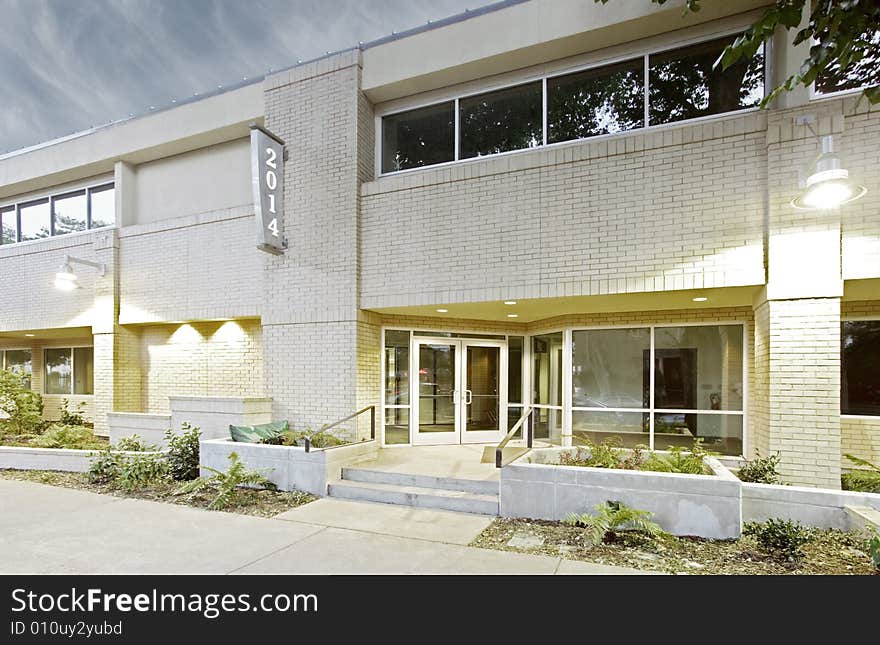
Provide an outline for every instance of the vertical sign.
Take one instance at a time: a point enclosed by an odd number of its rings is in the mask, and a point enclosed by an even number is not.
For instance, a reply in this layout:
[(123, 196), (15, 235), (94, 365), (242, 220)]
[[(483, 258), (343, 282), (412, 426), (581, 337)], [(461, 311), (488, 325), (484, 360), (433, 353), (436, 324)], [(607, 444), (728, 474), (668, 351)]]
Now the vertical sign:
[(257, 248), (273, 254), (282, 254), (287, 247), (287, 241), (284, 236), (283, 223), (283, 186), (284, 142), (267, 131), (252, 124), (250, 133), (251, 149), (252, 184), (256, 222), (258, 227)]

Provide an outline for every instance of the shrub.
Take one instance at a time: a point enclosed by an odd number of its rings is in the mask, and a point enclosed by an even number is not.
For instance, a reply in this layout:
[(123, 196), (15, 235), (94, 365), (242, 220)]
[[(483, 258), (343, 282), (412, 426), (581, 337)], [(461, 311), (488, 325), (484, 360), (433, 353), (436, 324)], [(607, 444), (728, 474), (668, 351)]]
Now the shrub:
[(16, 434), (35, 432), (40, 426), (42, 421), (43, 403), (41, 395), (31, 390), (25, 386), (24, 376), (12, 371), (0, 369), (0, 409), (8, 418), (5, 425)]
[(85, 410), (86, 404), (82, 401), (73, 404), (73, 408), (71, 411), (71, 403), (67, 398), (62, 400), (60, 423), (64, 425), (72, 425), (83, 426), (87, 424), (85, 417)]
[(841, 482), (842, 486), (845, 490), (862, 492), (880, 493), (880, 467), (866, 460), (854, 456), (850, 454), (843, 455), (855, 465), (862, 467), (841, 475)]
[(200, 455), (199, 450), (200, 428), (191, 426), (188, 422), (184, 422), (181, 427), (181, 434), (176, 434), (170, 429), (166, 430), (165, 435), (168, 451), (165, 457), (169, 476), (176, 481), (184, 481), (193, 480), (199, 477), (199, 463)]
[(588, 538), (593, 544), (618, 542), (621, 533), (628, 531), (635, 532), (650, 538), (662, 537), (667, 535), (658, 524), (650, 520), (653, 514), (647, 511), (630, 508), (620, 502), (608, 501), (596, 506), (596, 515), (571, 513), (561, 521), (569, 525), (585, 528)]
[(119, 460), (117, 454), (112, 452), (109, 447), (93, 457), (90, 463), (90, 467), (87, 473), (88, 478), (91, 483), (102, 484), (108, 484), (116, 480), (119, 474)]
[(877, 573), (880, 574), (880, 535), (875, 531), (874, 533), (868, 541), (867, 545), (868, 551), (871, 557), (873, 565)]
[(162, 456), (158, 454), (145, 453), (141, 454), (121, 455), (118, 460), (118, 473), (114, 483), (125, 490), (133, 490), (161, 480), (167, 473), (166, 463)]
[(91, 483), (114, 485), (127, 490), (132, 490), (155, 482), (163, 478), (166, 473), (166, 465), (162, 455), (150, 453), (127, 455), (106, 449), (94, 456), (91, 462), (87, 477)]
[(120, 438), (116, 445), (116, 449), (121, 451), (138, 452), (154, 451), (158, 448), (153, 445), (147, 445), (143, 439), (138, 434), (131, 435), (133, 436)]
[(214, 474), (210, 477), (201, 477), (186, 483), (177, 491), (177, 495), (191, 494), (207, 489), (213, 490), (216, 494), (214, 500), (209, 504), (208, 508), (215, 510), (226, 508), (234, 503), (238, 487), (243, 485), (264, 487), (273, 490), (277, 489), (276, 485), (264, 477), (259, 471), (249, 470), (244, 467), (237, 453), (233, 452), (228, 457), (230, 464), (228, 471), (224, 472), (209, 467), (205, 468)]
[(763, 523), (746, 523), (743, 528), (743, 534), (754, 536), (760, 548), (774, 555), (780, 556), (788, 560), (796, 560), (803, 556), (801, 547), (811, 540), (810, 532), (798, 522), (793, 522), (789, 520), (771, 519)]
[(43, 434), (33, 438), (32, 445), (44, 448), (61, 448), (87, 450), (104, 448), (107, 444), (95, 436), (92, 429), (84, 426), (53, 424)]
[(621, 468), (624, 460), (620, 451), (620, 439), (614, 435), (604, 439), (600, 444), (588, 439), (580, 439), (584, 445), (577, 447), (574, 453), (563, 453), (560, 459), (561, 465), (566, 465), (601, 468)]
[(665, 455), (657, 453), (651, 453), (640, 469), (658, 472), (693, 474), (706, 474), (705, 458), (716, 454), (705, 449), (702, 444), (702, 438), (696, 438), (689, 450), (679, 447), (668, 447), (669, 454)]
[(760, 453), (756, 451), (756, 458), (749, 461), (736, 472), (737, 476), (741, 481), (754, 483), (777, 484), (783, 483), (777, 469), (781, 459), (779, 453), (765, 457), (761, 457)]

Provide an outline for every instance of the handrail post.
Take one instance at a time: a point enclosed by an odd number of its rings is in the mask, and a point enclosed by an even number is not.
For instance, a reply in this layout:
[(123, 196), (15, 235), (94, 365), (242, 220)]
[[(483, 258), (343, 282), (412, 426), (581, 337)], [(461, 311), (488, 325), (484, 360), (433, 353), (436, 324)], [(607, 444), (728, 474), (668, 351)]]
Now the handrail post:
[(527, 443), (527, 447), (531, 449), (533, 446), (533, 420), (534, 408), (532, 408), (526, 421)]
[(304, 438), (304, 448), (306, 453), (310, 453), (310, 439), (307, 435)]
[(375, 430), (376, 414), (375, 405), (370, 405), (370, 417), (371, 431), (370, 436), (371, 440), (375, 440)]

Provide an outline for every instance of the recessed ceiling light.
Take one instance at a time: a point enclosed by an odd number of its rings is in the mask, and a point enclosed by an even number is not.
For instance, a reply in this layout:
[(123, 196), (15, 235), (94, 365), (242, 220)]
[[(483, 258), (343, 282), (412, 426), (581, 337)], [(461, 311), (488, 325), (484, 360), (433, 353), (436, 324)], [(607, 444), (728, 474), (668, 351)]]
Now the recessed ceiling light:
[(513, 300), (508, 300), (504, 301), (505, 306), (506, 305), (516, 305), (517, 303), (517, 301)]
[(436, 309), (436, 312), (441, 313), (447, 313), (448, 311), (448, 309), (443, 308), (440, 308)]
[(694, 302), (704, 302), (708, 301), (708, 298), (706, 297), (696, 297), (692, 298), (693, 303)]
[(510, 318), (517, 318), (518, 316), (518, 314), (507, 314), (507, 317)]
[(32, 333), (25, 333), (24, 335), (27, 337), (33, 337), (36, 335)]

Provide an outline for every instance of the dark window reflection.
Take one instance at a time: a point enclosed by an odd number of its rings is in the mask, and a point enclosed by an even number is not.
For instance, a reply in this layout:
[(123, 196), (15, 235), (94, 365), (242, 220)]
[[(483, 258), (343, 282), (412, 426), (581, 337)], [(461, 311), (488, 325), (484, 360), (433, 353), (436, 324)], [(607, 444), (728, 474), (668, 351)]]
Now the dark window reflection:
[(448, 102), (385, 117), (382, 120), (382, 172), (391, 172), (446, 162), (454, 160), (455, 119), (454, 102)]
[(554, 143), (629, 130), (644, 126), (644, 59), (633, 60), (549, 79), (547, 83), (548, 101), (548, 143)]
[(842, 414), (867, 415), (880, 415), (880, 339), (880, 321), (847, 321), (842, 324), (841, 408)]
[(532, 83), (460, 99), (460, 159), (540, 146), (543, 142), (543, 98), (542, 81)]
[(668, 123), (757, 106), (764, 96), (764, 59), (762, 46), (751, 60), (741, 60), (724, 71), (713, 65), (724, 49), (736, 37), (730, 36), (649, 56), (649, 121), (651, 125)]

